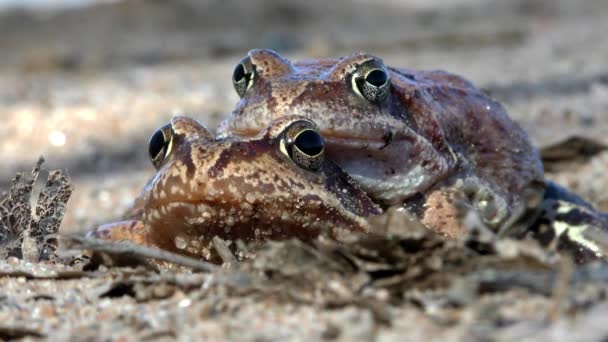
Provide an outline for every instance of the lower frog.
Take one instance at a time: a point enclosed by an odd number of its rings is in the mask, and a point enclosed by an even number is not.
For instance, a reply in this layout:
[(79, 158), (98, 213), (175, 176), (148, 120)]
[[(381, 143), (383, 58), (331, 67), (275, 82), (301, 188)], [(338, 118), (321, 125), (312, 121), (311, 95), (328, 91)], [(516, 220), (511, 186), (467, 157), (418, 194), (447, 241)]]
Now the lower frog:
[(348, 175), (326, 158), (324, 141), (315, 123), (300, 117), (283, 117), (274, 121), (254, 138), (216, 140), (207, 128), (193, 119), (186, 117), (175, 117), (152, 136), (149, 147), (150, 156), (157, 172), (135, 203), (139, 209), (132, 219), (100, 226), (90, 235), (100, 238), (116, 240), (130, 240), (134, 242), (211, 260), (218, 258), (210, 244), (214, 236), (231, 241), (259, 242), (268, 239), (277, 240), (294, 237), (309, 241), (323, 232), (334, 237), (349, 231), (367, 231), (370, 227), (364, 217), (379, 214), (380, 210)]

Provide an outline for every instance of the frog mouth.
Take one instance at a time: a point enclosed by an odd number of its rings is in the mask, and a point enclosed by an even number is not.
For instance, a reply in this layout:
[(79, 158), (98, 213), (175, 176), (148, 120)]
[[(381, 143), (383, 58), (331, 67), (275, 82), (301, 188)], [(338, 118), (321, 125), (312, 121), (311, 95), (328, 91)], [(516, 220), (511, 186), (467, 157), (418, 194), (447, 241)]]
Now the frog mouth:
[(325, 141), (331, 145), (350, 148), (365, 149), (376, 149), (380, 150), (389, 146), (392, 142), (392, 137), (383, 138), (361, 137), (343, 135), (339, 135), (323, 134)]
[[(324, 140), (331, 145), (349, 148), (378, 149), (382, 149), (393, 143), (393, 132), (379, 129), (367, 131), (365, 136), (352, 134), (333, 130), (323, 130), (322, 128), (321, 133)], [(252, 138), (258, 135), (262, 130), (250, 129), (233, 129), (232, 134), (239, 137)], [(412, 139), (406, 136), (400, 136), (398, 140), (412, 141)]]

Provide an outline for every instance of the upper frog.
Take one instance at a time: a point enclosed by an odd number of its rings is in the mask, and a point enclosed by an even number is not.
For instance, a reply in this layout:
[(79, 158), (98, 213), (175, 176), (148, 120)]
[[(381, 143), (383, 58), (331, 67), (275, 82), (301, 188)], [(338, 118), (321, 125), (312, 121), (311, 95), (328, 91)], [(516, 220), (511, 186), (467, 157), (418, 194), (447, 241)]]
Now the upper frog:
[(216, 139), (203, 125), (188, 117), (175, 117), (152, 136), (149, 148), (152, 162), (157, 169), (157, 173), (144, 189), (136, 204), (139, 210), (131, 220), (101, 226), (93, 232), (93, 236), (117, 240), (128, 239), (137, 242), (212, 260), (215, 256), (210, 245), (214, 236), (231, 241), (239, 239), (249, 242), (296, 237), (309, 241), (323, 231), (334, 237), (345, 231), (367, 231), (369, 224), (362, 217), (379, 214), (380, 210), (347, 174), (325, 157), (325, 145), (316, 125), (302, 117), (283, 117), (272, 122), (254, 137), (242, 138)]
[(361, 185), (362, 189), (376, 201), (384, 205), (404, 204), (420, 216), (425, 224), (448, 235), (456, 235), (460, 232), (459, 202), (476, 208), (486, 223), (494, 227), (505, 222), (527, 199), (528, 195), (542, 196), (543, 168), (537, 151), (522, 128), (509, 118), (502, 106), (461, 77), (442, 71), (423, 71), (395, 68), (385, 65), (380, 58), (364, 53), (339, 58), (291, 62), (271, 50), (252, 50), (236, 67), (233, 74), (234, 86), (241, 99), (218, 131), (223, 136), (251, 137), (258, 134), (273, 120), (288, 115), (302, 115), (318, 124), (325, 139), (326, 155), (340, 166)]

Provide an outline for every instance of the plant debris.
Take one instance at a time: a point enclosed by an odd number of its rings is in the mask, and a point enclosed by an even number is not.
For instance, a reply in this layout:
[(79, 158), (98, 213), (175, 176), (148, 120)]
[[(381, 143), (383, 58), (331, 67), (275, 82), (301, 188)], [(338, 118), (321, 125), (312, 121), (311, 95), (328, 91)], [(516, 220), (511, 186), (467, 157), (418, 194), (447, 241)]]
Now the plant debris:
[[(211, 326), (222, 327), (221, 331), (249, 329), (257, 337), (256, 319), (271, 313), (279, 317), (277, 329), (290, 317), (300, 317), (301, 327), (308, 327), (307, 337), (347, 336), (357, 329), (387, 333), (393, 329), (423, 329), (429, 324), (438, 330), (462, 329), (463, 336), (482, 340), (502, 334), (511, 336), (528, 323), (530, 336), (543, 336), (553, 324), (562, 325), (564, 319), (608, 306), (608, 264), (594, 263), (576, 268), (570, 259), (558, 256), (533, 241), (504, 238), (477, 241), (477, 234), (464, 239), (448, 241), (414, 223), (403, 227), (389, 227), (391, 234), (354, 234), (339, 242), (322, 236), (311, 243), (294, 240), (267, 243), (251, 251), (257, 257), (241, 261), (231, 260), (228, 267), (200, 267), (198, 272), (171, 256), (165, 260), (155, 250), (87, 239), (75, 240), (81, 245), (115, 255), (148, 257), (174, 262), (187, 267), (175, 268), (120, 267), (100, 265), (95, 271), (55, 263), (42, 266), (53, 271), (44, 275), (27, 273), (28, 263), (15, 258), (3, 267), (22, 272), (2, 271), (4, 288), (11, 289), (0, 300), (9, 311), (2, 336), (47, 336), (51, 338), (74, 338), (80, 328), (98, 336), (175, 336), (212, 333)], [(42, 325), (39, 320), (24, 316), (10, 304), (49, 312)], [(315, 310), (314, 321), (306, 324), (307, 310)], [(252, 322), (250, 327), (234, 327), (236, 321)], [(14, 288), (22, 277), (29, 280), (20, 284), (30, 290)], [(398, 219), (390, 225), (404, 224)], [(62, 312), (61, 320), (55, 313)]]
[(39, 194), (37, 203), (33, 212), (31, 207), (32, 195), (35, 183), (38, 178), (44, 160), (41, 156), (30, 174), (24, 173), (19, 173), (12, 179), (10, 189), (1, 195), (0, 204), (0, 258), (5, 259), (10, 256), (21, 258), (32, 261), (52, 260), (56, 258), (57, 234), (64, 215), (67, 202), (72, 192), (72, 187), (66, 175), (60, 170), (50, 170), (45, 186)]
[[(271, 241), (256, 247), (241, 241), (230, 242), (215, 238), (214, 244), (225, 264), (219, 266), (166, 251), (125, 242), (113, 242), (72, 235), (61, 237), (61, 246), (85, 251), (80, 258), (62, 259), (56, 256), (57, 231), (71, 188), (66, 177), (59, 171), (51, 171), (33, 213), (29, 205), (42, 160), (29, 175), (19, 174), (14, 178), (12, 189), (1, 199), (3, 246), (6, 257), (0, 267), (0, 285), (5, 291), (0, 297), (2, 307), (0, 337), (4, 339), (33, 338), (73, 339), (82, 328), (92, 337), (129, 335), (144, 339), (156, 336), (203, 336), (209, 323), (224, 327), (221, 331), (231, 331), (234, 316), (243, 315), (239, 321), (251, 321), (271, 312), (285, 319), (310, 315), (320, 318), (303, 325), (309, 327), (304, 334), (316, 339), (352, 336), (357, 330), (389, 333), (395, 329), (419, 330), (421, 320), (437, 331), (464, 329), (460, 335), (482, 340), (495, 336), (516, 336), (524, 331), (531, 336), (543, 336), (553, 324), (560, 325), (573, 314), (580, 315), (608, 304), (608, 264), (598, 262), (576, 267), (567, 254), (556, 254), (554, 243), (539, 244), (537, 240), (521, 236), (520, 226), (535, 218), (523, 207), (520, 217), (503, 230), (492, 232), (471, 212), (464, 214), (471, 233), (459, 240), (447, 240), (426, 229), (414, 218), (399, 210), (391, 211), (370, 221), (375, 228), (371, 234), (347, 234), (338, 241), (322, 236), (308, 244), (299, 240)], [(237, 258), (226, 246), (234, 242), (246, 258)], [(29, 318), (33, 311), (43, 315), (43, 319)], [(536, 207), (538, 198), (531, 198), (530, 207)], [(35, 247), (32, 252), (24, 248), (28, 243)], [(290, 332), (299, 334), (295, 325)]]
[(21, 339), (29, 337), (40, 338), (44, 337), (44, 335), (35, 330), (31, 329), (13, 326), (7, 327), (0, 326), (0, 339), (5, 340)]
[(218, 266), (207, 262), (156, 248), (138, 245), (128, 241), (123, 241), (117, 242), (97, 239), (89, 237), (77, 236), (64, 236), (63, 239), (72, 248), (76, 248), (89, 250), (97, 252), (94, 264), (90, 267), (95, 268), (100, 264), (111, 266), (136, 266), (140, 265), (153, 266), (148, 263), (147, 259), (153, 259), (159, 261), (165, 261), (175, 265), (183, 266), (196, 271), (205, 272), (211, 272), (217, 270)]
[(596, 155), (604, 151), (608, 150), (608, 146), (588, 138), (577, 136), (572, 136), (562, 141), (542, 148), (540, 152), (544, 167), (547, 172), (556, 172), (573, 169), (587, 162)]

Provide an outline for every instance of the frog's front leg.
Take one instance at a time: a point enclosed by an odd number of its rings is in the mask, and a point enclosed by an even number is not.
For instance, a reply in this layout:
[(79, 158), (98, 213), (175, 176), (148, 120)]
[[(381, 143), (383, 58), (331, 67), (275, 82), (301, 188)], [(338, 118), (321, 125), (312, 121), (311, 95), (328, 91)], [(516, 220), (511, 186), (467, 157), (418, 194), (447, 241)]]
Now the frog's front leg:
[(406, 209), (414, 214), (428, 227), (438, 233), (447, 237), (454, 238), (463, 236), (468, 229), (465, 222), (465, 216), (471, 210), (475, 211), (486, 226), (492, 229), (497, 229), (508, 220), (513, 212), (511, 206), (520, 205), (530, 197), (541, 197), (544, 191), (543, 187), (530, 186), (525, 195), (526, 199), (519, 199), (517, 203), (507, 203), (504, 197), (478, 179), (473, 177), (459, 179), (446, 185), (441, 186), (409, 199), (405, 204)]
[(120, 241), (127, 240), (139, 244), (147, 246), (151, 246), (145, 226), (144, 222), (140, 220), (127, 220), (105, 224), (100, 226), (88, 234), (88, 236), (95, 238), (116, 241)]
[(456, 238), (465, 235), (466, 228), (463, 223), (464, 211), (463, 209), (468, 205), (466, 196), (460, 192), (447, 189), (440, 189), (428, 192), (424, 194), (419, 194), (410, 199), (404, 204), (407, 211), (413, 214), (427, 227), (440, 235), (452, 238)]

